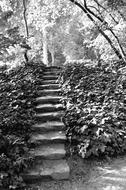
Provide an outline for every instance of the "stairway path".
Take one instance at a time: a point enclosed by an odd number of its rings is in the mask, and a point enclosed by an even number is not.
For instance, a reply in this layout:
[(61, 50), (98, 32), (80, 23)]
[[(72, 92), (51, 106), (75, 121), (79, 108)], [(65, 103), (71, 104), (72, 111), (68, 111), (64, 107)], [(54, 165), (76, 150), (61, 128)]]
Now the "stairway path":
[(40, 84), (38, 87), (38, 92), (39, 96), (36, 99), (36, 113), (35, 115), (37, 123), (33, 126), (32, 125), (33, 134), (31, 138), (32, 143), (34, 144), (34, 148), (32, 148), (30, 152), (33, 156), (34, 154), (35, 160), (33, 166), (33, 167), (28, 170), (27, 173), (23, 174), (23, 177), (25, 181), (34, 182), (39, 181), (46, 179), (53, 179), (55, 180), (68, 179), (70, 171), (69, 167), (65, 158), (66, 154), (65, 145), (66, 141), (66, 137), (64, 129), (65, 129), (64, 123), (62, 122), (62, 118), (64, 113), (64, 109), (60, 101), (62, 96), (61, 95), (61, 90), (58, 83), (58, 76), (60, 72), (60, 68), (54, 67), (47, 67), (44, 72), (42, 78), (40, 78)]

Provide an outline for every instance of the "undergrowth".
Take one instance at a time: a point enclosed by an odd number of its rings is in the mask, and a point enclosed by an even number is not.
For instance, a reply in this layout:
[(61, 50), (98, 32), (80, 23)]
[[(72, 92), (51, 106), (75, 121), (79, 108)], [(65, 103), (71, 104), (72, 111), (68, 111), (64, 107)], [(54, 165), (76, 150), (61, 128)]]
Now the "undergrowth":
[(99, 67), (96, 65), (92, 65), (90, 64), (86, 65), (83, 63), (69, 63), (65, 66), (63, 71), (61, 75), (61, 82), (64, 99), (62, 100), (66, 108), (66, 111), (64, 119), (67, 127), (67, 135), (70, 141), (77, 140), (77, 151), (84, 159), (93, 155), (98, 157), (103, 156), (111, 156), (119, 154), (126, 152), (126, 68), (124, 63), (120, 61), (116, 61), (110, 64), (106, 64)]
[(13, 189), (25, 189), (25, 184), (23, 180), (21, 175), (27, 168), (32, 162), (32, 158), (28, 153), (30, 145), (31, 125), (35, 124), (34, 123), (34, 101), (36, 96), (37, 90), (37, 83), (40, 71), (42, 72), (43, 67), (44, 67), (42, 63), (31, 63), (25, 64), (22, 63), (22, 65), (11, 70), (4, 66), (0, 68), (0, 188)]

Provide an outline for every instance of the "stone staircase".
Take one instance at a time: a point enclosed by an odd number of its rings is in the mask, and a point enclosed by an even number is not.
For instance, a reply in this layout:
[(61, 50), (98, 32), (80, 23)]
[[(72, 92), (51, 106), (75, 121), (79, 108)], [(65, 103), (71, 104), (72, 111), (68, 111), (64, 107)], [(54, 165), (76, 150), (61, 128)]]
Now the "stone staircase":
[(34, 144), (35, 142), (35, 146), (31, 151), (31, 155), (32, 153), (35, 157), (35, 161), (33, 166), (28, 172), (23, 175), (24, 180), (28, 181), (31, 183), (38, 181), (40, 182), (41, 180), (48, 179), (60, 180), (69, 178), (69, 167), (65, 158), (66, 154), (65, 146), (66, 138), (65, 132), (64, 129), (65, 127), (63, 122), (62, 121), (62, 117), (64, 113), (63, 107), (60, 101), (61, 98), (60, 93), (61, 91), (57, 80), (60, 72), (60, 68), (54, 67), (46, 67), (41, 80), (42, 81), (38, 88), (39, 93), (39, 97), (36, 98), (36, 115), (35, 115), (37, 123), (33, 126), (32, 127), (33, 131), (32, 139), (31, 139)]

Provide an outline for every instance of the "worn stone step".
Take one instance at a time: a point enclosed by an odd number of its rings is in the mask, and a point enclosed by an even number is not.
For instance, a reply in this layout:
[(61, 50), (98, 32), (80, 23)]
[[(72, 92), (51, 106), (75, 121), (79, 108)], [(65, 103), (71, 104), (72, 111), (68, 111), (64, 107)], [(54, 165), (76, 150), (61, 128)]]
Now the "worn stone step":
[(62, 118), (64, 114), (62, 111), (58, 111), (56, 112), (39, 113), (37, 113), (35, 114), (35, 118), (38, 122), (42, 121), (40, 122), (53, 121), (61, 121)]
[(43, 104), (48, 103), (53, 103), (51, 104), (59, 103), (61, 101), (62, 97), (63, 96), (39, 96), (41, 97), (37, 97), (36, 100), (37, 105), (39, 103)]
[(57, 80), (58, 78), (58, 76), (56, 75), (43, 75), (42, 79), (43, 78), (45, 80)]
[(58, 131), (66, 129), (65, 128), (65, 126), (63, 122), (53, 121), (48, 121), (50, 122), (46, 122), (38, 124), (38, 123), (32, 126), (32, 130), (36, 132), (42, 133), (52, 131)]
[(51, 96), (56, 95), (54, 96), (58, 95), (57, 96), (60, 95), (61, 95), (61, 90), (59, 89), (52, 89), (54, 90), (49, 89), (47, 90), (39, 90), (38, 93), (39, 96), (49, 96), (49, 95)]
[(54, 66), (49, 66), (45, 68), (44, 71), (49, 71), (58, 70), (62, 70), (62, 67)]
[(30, 151), (30, 152), (33, 156), (34, 154), (35, 160), (48, 159), (50, 160), (51, 159), (55, 160), (64, 158), (66, 153), (64, 144), (51, 144), (47, 145), (41, 146)]
[(59, 80), (58, 79), (56, 80), (57, 79), (53, 80), (47, 80), (43, 79), (43, 75), (41, 76), (40, 76), (38, 80), (38, 84), (43, 85), (44, 85), (48, 84), (46, 85), (51, 84), (59, 84)]
[(58, 80), (41, 80), (42, 84), (57, 84), (58, 82)]
[(52, 70), (48, 71), (44, 71), (43, 74), (46, 75), (58, 75), (59, 76), (61, 72), (60, 70)]
[(40, 182), (46, 179), (47, 181), (47, 179), (60, 180), (68, 179), (69, 177), (70, 169), (66, 161), (67, 160), (44, 160), (42, 164), (40, 165), (41, 164), (36, 165), (33, 169), (30, 170), (26, 173), (22, 175), (23, 179), (27, 182), (32, 183), (40, 181), (38, 182)]
[(61, 104), (41, 104), (37, 106), (36, 107), (36, 112), (39, 113), (52, 112), (60, 111), (64, 110), (63, 105)]
[(55, 132), (51, 132), (40, 134), (33, 134), (31, 138), (31, 142), (39, 145), (43, 144), (54, 143), (65, 143), (66, 139), (66, 136), (64, 131), (57, 131)]
[(60, 87), (59, 84), (47, 84), (43, 85), (44, 84), (40, 85), (39, 84), (38, 89), (46, 90), (44, 89), (52, 89), (50, 90), (59, 89), (60, 91)]

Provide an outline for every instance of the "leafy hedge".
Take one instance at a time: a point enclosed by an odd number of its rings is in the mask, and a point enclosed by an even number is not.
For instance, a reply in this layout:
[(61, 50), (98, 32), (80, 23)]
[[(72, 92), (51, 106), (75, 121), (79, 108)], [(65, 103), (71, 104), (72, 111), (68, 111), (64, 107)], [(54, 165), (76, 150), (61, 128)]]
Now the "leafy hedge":
[(73, 63), (68, 63), (65, 67), (61, 75), (61, 81), (63, 93), (64, 96), (63, 101), (66, 107), (66, 113), (64, 118), (67, 128), (67, 134), (70, 140), (76, 139), (78, 143), (78, 150), (79, 154), (83, 157), (88, 157), (93, 155), (98, 156), (104, 155), (109, 156), (122, 153), (126, 151), (126, 67), (124, 63), (115, 61), (111, 64), (107, 65), (107, 64), (100, 67), (96, 65), (89, 65)]
[(23, 64), (19, 67), (9, 71), (5, 66), (0, 68), (0, 188), (15, 189), (24, 189), (25, 185), (21, 176), (21, 174), (27, 167), (31, 162), (31, 159), (27, 153), (29, 149), (30, 145), (30, 140), (29, 142), (31, 131), (30, 127), (34, 122), (33, 116), (34, 114), (34, 99), (36, 95), (37, 90), (37, 86), (38, 74), (43, 67), (42, 63), (38, 64), (30, 63), (27, 65)]

